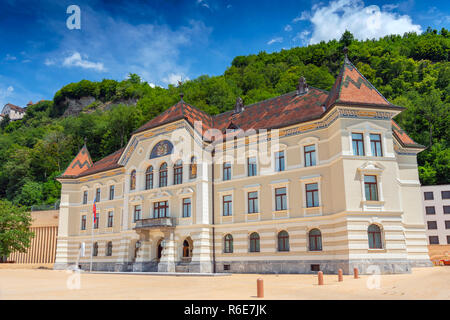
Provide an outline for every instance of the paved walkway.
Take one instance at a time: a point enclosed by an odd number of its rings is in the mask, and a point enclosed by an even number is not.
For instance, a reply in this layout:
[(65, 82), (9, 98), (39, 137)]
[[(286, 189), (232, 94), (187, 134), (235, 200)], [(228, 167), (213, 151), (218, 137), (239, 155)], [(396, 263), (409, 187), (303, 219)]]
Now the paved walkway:
[(450, 267), (413, 268), (413, 274), (383, 275), (379, 278), (379, 285), (377, 289), (377, 278), (363, 275), (359, 280), (346, 275), (343, 282), (338, 282), (337, 275), (324, 275), (325, 286), (317, 286), (317, 275), (278, 275), (234, 274), (230, 276), (209, 277), (199, 276), (180, 277), (140, 274), (124, 274), (84, 273), (76, 274), (69, 271), (62, 271), (35, 269), (0, 269), (0, 299), (146, 299), (155, 300), (170, 299), (207, 300), (256, 299), (256, 280), (261, 277), (264, 281), (265, 299), (432, 299), (443, 299), (450, 300)]

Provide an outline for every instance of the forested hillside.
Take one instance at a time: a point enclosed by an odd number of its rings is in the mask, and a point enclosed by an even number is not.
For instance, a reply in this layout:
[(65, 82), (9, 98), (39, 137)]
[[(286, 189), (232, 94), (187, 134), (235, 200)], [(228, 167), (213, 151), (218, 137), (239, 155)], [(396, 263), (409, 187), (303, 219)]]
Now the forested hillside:
[[(53, 204), (59, 199), (60, 185), (55, 179), (66, 167), (81, 147), (85, 138), (94, 162), (124, 146), (130, 137), (131, 132), (178, 101), (180, 89), (185, 95), (184, 100), (211, 114), (216, 114), (232, 109), (237, 96), (241, 96), (247, 105), (294, 90), (300, 76), (304, 76), (310, 86), (329, 90), (343, 62), (342, 48), (349, 47), (349, 58), (366, 78), (392, 103), (407, 108), (396, 120), (416, 142), (427, 146), (427, 150), (419, 154), (420, 176), (422, 184), (441, 184), (450, 182), (450, 132), (449, 128), (450, 100), (450, 33), (445, 29), (438, 31), (429, 29), (421, 35), (412, 33), (401, 36), (387, 36), (378, 40), (356, 41), (349, 32), (344, 33), (341, 39), (269, 54), (264, 52), (254, 55), (236, 57), (223, 75), (214, 77), (205, 75), (184, 83), (179, 89), (171, 85), (167, 88), (151, 87), (133, 73), (125, 81), (105, 80), (96, 82), (85, 80), (67, 85), (54, 94), (53, 101), (43, 101), (27, 108), (25, 119), (13, 122), (6, 120), (0, 123), (0, 199), (6, 198), (16, 204), (27, 206), (39, 204)], [(96, 99), (76, 116), (62, 116), (68, 107), (68, 100), (92, 97)], [(124, 105), (119, 103), (128, 100), (137, 101), (136, 105)], [(115, 104), (113, 108), (103, 108)]]

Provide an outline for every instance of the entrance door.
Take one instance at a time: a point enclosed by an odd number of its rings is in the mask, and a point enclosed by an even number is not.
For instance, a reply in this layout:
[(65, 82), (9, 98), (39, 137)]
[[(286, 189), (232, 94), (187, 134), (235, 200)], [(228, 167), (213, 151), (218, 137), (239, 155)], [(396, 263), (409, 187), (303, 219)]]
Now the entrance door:
[(183, 245), (183, 257), (186, 258), (190, 257), (190, 251), (189, 242), (186, 240), (184, 240)]
[(162, 240), (160, 240), (158, 244), (157, 253), (158, 260), (161, 259), (162, 255), (162, 252), (163, 248), (161, 244)]

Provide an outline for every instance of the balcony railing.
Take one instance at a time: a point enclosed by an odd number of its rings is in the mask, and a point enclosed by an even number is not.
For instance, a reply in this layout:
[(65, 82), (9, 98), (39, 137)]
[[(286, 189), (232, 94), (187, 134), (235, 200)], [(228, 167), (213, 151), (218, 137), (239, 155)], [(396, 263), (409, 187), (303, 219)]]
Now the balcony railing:
[(141, 219), (136, 221), (135, 229), (144, 228), (152, 228), (171, 227), (175, 227), (176, 218), (164, 217), (162, 218), (157, 218)]

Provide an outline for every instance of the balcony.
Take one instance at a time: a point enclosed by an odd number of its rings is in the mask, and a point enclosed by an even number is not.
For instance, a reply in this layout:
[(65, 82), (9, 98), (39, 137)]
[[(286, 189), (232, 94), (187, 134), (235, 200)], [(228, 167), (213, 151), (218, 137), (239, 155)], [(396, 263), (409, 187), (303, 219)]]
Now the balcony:
[(143, 219), (137, 220), (134, 229), (147, 229), (156, 228), (154, 229), (161, 228), (174, 228), (176, 223), (176, 218), (164, 217), (162, 218), (155, 218)]

